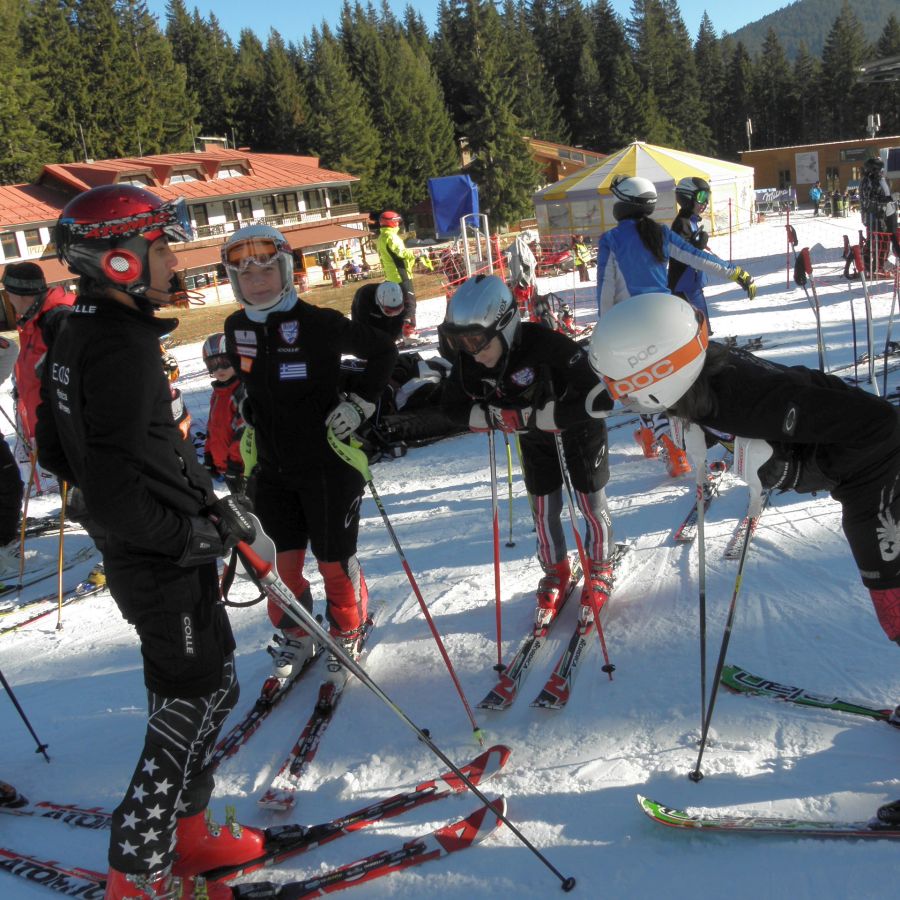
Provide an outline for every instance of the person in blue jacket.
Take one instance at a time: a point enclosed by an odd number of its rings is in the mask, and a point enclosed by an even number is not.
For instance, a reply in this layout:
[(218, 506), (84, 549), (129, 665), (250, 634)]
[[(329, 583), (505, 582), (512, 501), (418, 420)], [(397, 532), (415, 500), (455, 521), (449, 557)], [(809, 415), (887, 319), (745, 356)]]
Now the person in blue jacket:
[[(634, 296), (650, 293), (671, 293), (668, 283), (668, 265), (672, 259), (705, 273), (728, 278), (741, 286), (752, 300), (756, 294), (756, 286), (751, 275), (741, 267), (730, 264), (717, 256), (690, 243), (669, 228), (650, 218), (657, 204), (657, 192), (652, 180), (639, 176), (616, 176), (609, 189), (616, 199), (612, 211), (618, 225), (602, 235), (599, 244), (597, 268), (597, 287), (598, 309), (600, 318), (615, 305)], [(665, 414), (641, 415), (642, 426), (635, 433), (635, 439), (648, 459), (658, 455), (657, 442), (661, 443), (665, 451), (668, 471), (674, 477), (691, 471), (686, 455), (671, 439)]]
[[(671, 227), (672, 231), (700, 250), (706, 250), (709, 237), (702, 225), (702, 217), (710, 200), (710, 184), (700, 177), (688, 176), (677, 182), (675, 194), (679, 209)], [(709, 334), (713, 333), (703, 289), (707, 282), (707, 274), (675, 258), (670, 258), (668, 266), (668, 287), (670, 292), (682, 297), (702, 313), (706, 321)]]

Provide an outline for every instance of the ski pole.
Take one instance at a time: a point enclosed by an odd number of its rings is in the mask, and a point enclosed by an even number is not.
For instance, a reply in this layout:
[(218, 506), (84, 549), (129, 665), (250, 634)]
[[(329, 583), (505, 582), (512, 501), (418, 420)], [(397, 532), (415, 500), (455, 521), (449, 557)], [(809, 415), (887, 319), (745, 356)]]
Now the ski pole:
[(66, 513), (68, 490), (68, 483), (64, 480), (60, 480), (61, 503), (60, 516), (60, 529), (58, 545), (58, 560), (57, 583), (58, 607), (58, 617), (56, 627), (57, 631), (62, 629), (63, 576), (64, 560), (65, 518)]
[(895, 309), (900, 291), (900, 270), (895, 269), (894, 276), (894, 286), (892, 298), (892, 302), (886, 334), (884, 350), (883, 377), (883, 384), (882, 393), (886, 396), (888, 392), (887, 377), (888, 379), (888, 358), (890, 354), (891, 346), (891, 338)]
[(48, 746), (40, 741), (37, 735), (4, 675), (0, 669), (0, 682), (6, 691), (28, 730), (34, 739), (37, 745), (36, 752), (42, 754), (48, 763), (51, 761), (46, 751)]
[[(810, 255), (808, 248), (803, 248), (800, 255), (801, 261), (808, 279), (813, 300), (812, 306), (816, 321), (818, 354), (820, 371), (827, 372), (827, 366), (825, 356), (825, 349), (824, 340), (821, 323), (821, 313), (814, 279), (812, 275), (812, 267)], [(804, 283), (804, 290), (807, 290)]]
[[(397, 715), (417, 736), (467, 787), (486, 806), (505, 824), (521, 843), (535, 855), (560, 881), (563, 891), (570, 892), (577, 882), (573, 876), (564, 876), (550, 861), (509, 819), (506, 814), (496, 809), (489, 798), (450, 759), (432, 740), (429, 733), (415, 724), (405, 711), (394, 702), (366, 671), (362, 668), (297, 600), (279, 577), (272, 563), (262, 559), (249, 544), (241, 540), (236, 549), (247, 571), (260, 589), (281, 609), (325, 646), (351, 674), (356, 677)], [(261, 534), (263, 529), (254, 515), (248, 514)]]
[(499, 518), (497, 479), (497, 471), (495, 455), (495, 445), (494, 432), (491, 427), (488, 431), (492, 511), (493, 555), (496, 618), (497, 646), (497, 663), (494, 667), (496, 671), (501, 672), (505, 669), (502, 660), (502, 625), (501, 594)]
[(35, 482), (37, 462), (36, 453), (30, 452), (31, 467), (28, 488), (25, 497), (22, 520), (20, 539), (19, 576), (17, 586), (17, 591), (21, 592), (24, 580), (25, 554), (25, 537), (27, 517), (27, 513), (31, 489)]
[(863, 291), (867, 321), (867, 340), (868, 360), (869, 380), (875, 395), (879, 396), (878, 386), (875, 373), (873, 323), (871, 302), (864, 270), (861, 251), (859, 245), (855, 245), (852, 249), (855, 264), (859, 273)]
[(602, 671), (608, 674), (610, 681), (615, 667), (610, 661), (604, 634), (600, 618), (600, 610), (591, 580), (590, 563), (578, 529), (570, 475), (566, 463), (561, 433), (557, 431), (554, 435), (564, 485), (566, 489), (569, 515), (574, 538), (581, 563), (585, 583), (589, 588), (589, 594), (591, 610), (601, 647), (604, 660)]
[(480, 745), (484, 747), (484, 736), (473, 714), (446, 649), (419, 588), (415, 578), (375, 486), (365, 453), (357, 446), (340, 441), (329, 427), (327, 431), (328, 442), (337, 455), (346, 463), (361, 473), (381, 515), (390, 537), (431, 632), (472, 725), (474, 734)]
[(695, 768), (688, 777), (696, 783), (704, 778), (700, 768), (707, 740), (719, 686), (734, 620), (736, 608), (736, 603), (742, 582), (744, 566), (752, 536), (761, 513), (761, 510), (748, 519), (748, 526), (745, 534), (734, 587), (729, 609), (707, 709), (702, 730), (699, 752)]
[(507, 463), (508, 487), (508, 508), (509, 516), (508, 527), (509, 531), (506, 546), (509, 548), (516, 546), (513, 537), (513, 468), (511, 447), (508, 434), (504, 431), (504, 437), (506, 449)]

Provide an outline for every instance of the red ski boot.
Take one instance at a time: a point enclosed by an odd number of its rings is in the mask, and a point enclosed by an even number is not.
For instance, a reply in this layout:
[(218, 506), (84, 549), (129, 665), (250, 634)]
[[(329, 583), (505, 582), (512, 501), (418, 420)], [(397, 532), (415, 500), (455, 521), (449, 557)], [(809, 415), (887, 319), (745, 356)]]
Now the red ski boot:
[(691, 472), (691, 467), (685, 451), (677, 447), (672, 439), (668, 434), (664, 434), (660, 439), (666, 456), (666, 464), (668, 472), (671, 477), (677, 477)]
[(642, 450), (645, 458), (656, 458), (658, 455), (658, 450), (656, 446), (656, 440), (652, 428), (642, 427), (634, 433), (634, 439)]
[(224, 884), (216, 882), (208, 882), (201, 878), (181, 878), (173, 876), (169, 869), (145, 874), (129, 874), (110, 868), (108, 872), (104, 900), (230, 900), (233, 896), (231, 888)]
[(596, 599), (598, 610), (602, 608), (609, 598), (613, 585), (613, 564), (608, 561), (590, 561), (590, 576), (585, 582), (581, 596), (580, 620), (583, 625), (593, 622), (593, 610), (591, 604), (591, 593)]
[(536, 593), (537, 599), (537, 606), (535, 616), (535, 627), (539, 629), (547, 626), (555, 618), (564, 592), (570, 579), (570, 566), (568, 558), (564, 558), (563, 560), (555, 564), (545, 567), (545, 574), (541, 579)]
[(223, 866), (244, 863), (263, 854), (265, 840), (264, 833), (258, 829), (241, 825), (234, 820), (234, 810), (226, 807), (226, 823), (220, 826), (211, 820), (207, 811), (178, 820), (176, 828), (175, 860), (172, 869), (176, 876), (191, 876)]

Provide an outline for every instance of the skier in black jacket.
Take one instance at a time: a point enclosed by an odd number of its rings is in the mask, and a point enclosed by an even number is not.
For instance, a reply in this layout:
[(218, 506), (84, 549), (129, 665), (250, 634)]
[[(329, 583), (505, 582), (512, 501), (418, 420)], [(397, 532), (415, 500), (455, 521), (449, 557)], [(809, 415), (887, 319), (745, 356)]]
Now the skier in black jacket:
[[(236, 231), (223, 246), (222, 257), (234, 291), (243, 309), (230, 315), (225, 321), (226, 347), (246, 388), (245, 418), (255, 430), (258, 458), (254, 508), (277, 549), (277, 566), (281, 577), (307, 609), (313, 609), (309, 583), (303, 574), (306, 549), (310, 545), (323, 577), (330, 631), (351, 655), (357, 653), (360, 635), (367, 616), (367, 589), (356, 555), (360, 505), (365, 481), (360, 473), (341, 460), (327, 443), (326, 430), (329, 425), (340, 440), (347, 439), (374, 411), (395, 363), (397, 351), (390, 337), (372, 326), (351, 321), (336, 310), (315, 307), (299, 299), (293, 286), (291, 249), (279, 231), (267, 225), (252, 225)], [(289, 677), (313, 653), (313, 639), (270, 604), (270, 618), (283, 632), (272, 649), (277, 677)], [(341, 353), (352, 354), (367, 361), (354, 380), (354, 392), (340, 393)], [(339, 668), (335, 660), (329, 660), (330, 671)]]
[(364, 285), (356, 291), (352, 300), (350, 318), (355, 322), (370, 325), (388, 334), (396, 342), (403, 338), (403, 322), (404, 300), (402, 289), (398, 283), (387, 281), (379, 284), (372, 283)]
[(586, 523), (585, 548), (591, 564), (582, 593), (582, 615), (589, 615), (591, 587), (601, 604), (611, 589), (612, 526), (604, 489), (609, 477), (606, 428), (604, 422), (588, 414), (587, 405), (612, 406), (589, 365), (585, 351), (569, 337), (534, 323), (520, 322), (517, 306), (506, 284), (499, 277), (478, 275), (465, 281), (451, 298), (440, 332), (442, 343), (456, 358), (444, 388), (443, 409), (454, 422), (478, 432), (493, 428), (508, 432), (521, 432), (522, 469), (526, 487), (533, 500), (538, 556), (545, 573), (537, 589), (536, 627), (541, 627), (554, 617), (571, 576), (561, 515), (563, 480), (554, 433), (561, 433), (567, 467)]
[[(688, 423), (699, 425), (710, 439), (734, 439), (736, 467), (751, 488), (751, 511), (759, 509), (762, 490), (829, 491), (842, 506), (842, 527), (864, 585), (868, 588), (880, 624), (889, 638), (900, 645), (900, 417), (893, 404), (851, 386), (837, 377), (799, 366), (789, 368), (707, 340), (706, 324), (687, 302), (660, 293), (638, 296), (608, 312), (590, 341), (590, 363), (605, 378), (611, 396), (637, 412), (667, 411)], [(900, 801), (885, 814), (900, 823)], [(893, 722), (900, 725), (900, 707)]]
[[(90, 519), (90, 532), (103, 554), (108, 586), (123, 616), (135, 627), (140, 640), (150, 709), (144, 747), (126, 794), (113, 814), (106, 899), (155, 897), (176, 890), (176, 876), (184, 878), (181, 897), (194, 897), (193, 875), (220, 864), (247, 860), (259, 854), (263, 833), (254, 829), (220, 832), (207, 826), (205, 813), (214, 784), (205, 759), (238, 696), (232, 631), (219, 597), (216, 559), (239, 539), (253, 539), (253, 528), (232, 501), (216, 501), (210, 480), (186, 435), (177, 426), (172, 394), (160, 362), (160, 336), (176, 327), (177, 319), (155, 319), (155, 310), (172, 302), (170, 284), (177, 261), (168, 240), (189, 240), (190, 230), (183, 201), (164, 203), (150, 192), (127, 184), (95, 188), (74, 198), (61, 213), (55, 237), (59, 255), (81, 279), (79, 299), (51, 348), (44, 373), (37, 431), (41, 464), (81, 489)], [(226, 896), (216, 885), (208, 885), (210, 899)]]

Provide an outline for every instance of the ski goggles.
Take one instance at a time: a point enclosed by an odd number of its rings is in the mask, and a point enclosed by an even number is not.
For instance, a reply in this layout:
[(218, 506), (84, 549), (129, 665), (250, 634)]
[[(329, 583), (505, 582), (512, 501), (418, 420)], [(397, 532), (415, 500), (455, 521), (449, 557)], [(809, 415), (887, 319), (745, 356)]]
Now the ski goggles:
[(669, 377), (691, 363), (707, 350), (708, 344), (708, 329), (705, 318), (699, 313), (698, 331), (692, 339), (666, 356), (657, 360), (638, 372), (619, 378), (602, 376), (611, 399), (624, 401), (631, 395), (640, 392)]
[(211, 374), (217, 371), (232, 368), (233, 364), (228, 356), (217, 356), (215, 357), (210, 357), (206, 362), (206, 367)]
[(225, 266), (239, 273), (245, 273), (251, 264), (264, 269), (271, 268), (277, 264), (279, 253), (284, 252), (286, 245), (267, 237), (253, 237), (227, 246), (222, 248), (222, 261)]
[(455, 353), (463, 352), (470, 356), (474, 356), (482, 352), (496, 335), (496, 331), (482, 326), (472, 326), (460, 327), (443, 322), (438, 328), (439, 334), (449, 350)]
[(709, 199), (709, 192), (705, 190), (698, 190), (695, 195), (695, 200), (698, 204), (703, 205), (708, 203)]

